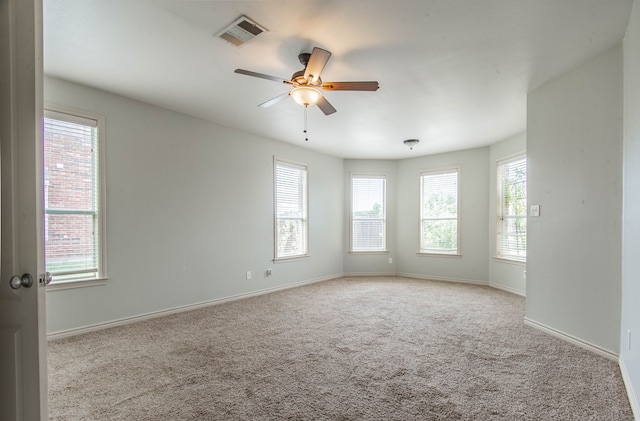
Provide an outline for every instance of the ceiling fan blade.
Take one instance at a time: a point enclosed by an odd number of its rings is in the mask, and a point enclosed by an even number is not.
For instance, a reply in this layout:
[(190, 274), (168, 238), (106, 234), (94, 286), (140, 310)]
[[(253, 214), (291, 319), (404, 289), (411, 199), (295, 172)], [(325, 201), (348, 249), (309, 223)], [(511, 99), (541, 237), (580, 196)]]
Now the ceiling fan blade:
[(278, 82), (288, 84), (292, 84), (292, 82), (288, 80), (278, 77), (250, 71), (242, 69), (236, 69), (234, 72), (236, 73), (254, 77), (261, 78)]
[(305, 69), (304, 77), (308, 83), (316, 82), (319, 78), (321, 73), (325, 66), (331, 56), (330, 52), (326, 50), (315, 47), (314, 48)]
[(289, 96), (289, 92), (286, 92), (282, 94), (262, 103), (257, 106), (263, 108), (269, 107), (285, 99)]
[(316, 105), (320, 108), (325, 115), (329, 115), (335, 113), (336, 109), (323, 97), (321, 97), (319, 101), (318, 101)]
[(379, 86), (378, 81), (360, 81), (358, 82), (326, 82), (322, 83), (321, 88), (327, 91), (337, 90), (360, 91), (374, 91), (378, 90)]

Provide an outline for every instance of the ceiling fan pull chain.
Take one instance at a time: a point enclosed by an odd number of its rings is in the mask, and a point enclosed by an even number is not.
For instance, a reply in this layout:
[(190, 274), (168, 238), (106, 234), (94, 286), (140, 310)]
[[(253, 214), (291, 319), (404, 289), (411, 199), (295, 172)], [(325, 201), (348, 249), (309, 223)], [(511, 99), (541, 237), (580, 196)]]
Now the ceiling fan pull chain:
[(304, 129), (303, 131), (305, 135), (305, 141), (308, 141), (307, 126), (307, 111), (308, 107), (309, 106), (305, 105), (304, 110)]

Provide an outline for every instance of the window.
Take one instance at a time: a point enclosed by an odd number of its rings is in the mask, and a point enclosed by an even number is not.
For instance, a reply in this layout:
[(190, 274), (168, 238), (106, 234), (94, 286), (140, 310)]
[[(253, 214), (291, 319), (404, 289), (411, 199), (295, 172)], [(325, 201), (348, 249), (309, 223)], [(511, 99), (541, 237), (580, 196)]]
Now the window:
[(508, 160), (498, 162), (497, 169), (498, 218), (497, 225), (497, 257), (510, 260), (526, 262), (526, 245), (527, 203), (526, 199), (527, 181), (527, 169), (526, 158), (523, 154)]
[(362, 175), (352, 174), (351, 179), (351, 252), (378, 252), (386, 250), (386, 177), (382, 175)]
[(307, 198), (307, 165), (299, 164), (276, 159), (274, 160), (275, 198), (275, 260), (302, 257), (307, 256), (308, 250), (308, 221)]
[(104, 228), (101, 167), (100, 162), (100, 138), (103, 126), (101, 117), (90, 118), (86, 116), (47, 109), (44, 115), (44, 199), (45, 221), (45, 252), (46, 270), (52, 274), (54, 283), (61, 281), (93, 280), (104, 277)]
[(420, 216), (421, 220), (420, 235), (420, 253), (432, 254), (455, 255), (460, 255), (458, 211), (458, 182), (459, 168), (450, 168), (436, 171), (426, 171), (421, 173), (421, 205)]

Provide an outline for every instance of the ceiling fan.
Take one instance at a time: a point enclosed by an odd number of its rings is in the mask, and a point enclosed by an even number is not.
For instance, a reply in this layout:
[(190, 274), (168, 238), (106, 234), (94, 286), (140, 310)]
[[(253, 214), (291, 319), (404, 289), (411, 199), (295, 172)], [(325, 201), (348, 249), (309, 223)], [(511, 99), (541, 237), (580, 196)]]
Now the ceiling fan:
[(300, 62), (305, 68), (294, 73), (290, 80), (237, 68), (234, 73), (266, 79), (293, 86), (293, 89), (258, 105), (263, 108), (271, 106), (291, 96), (296, 102), (306, 108), (311, 105), (317, 105), (325, 115), (334, 114), (336, 110), (323, 95), (321, 91), (376, 91), (379, 87), (378, 81), (332, 82), (323, 82), (320, 75), (326, 64), (331, 56), (331, 52), (314, 46), (312, 53), (303, 53), (298, 56)]

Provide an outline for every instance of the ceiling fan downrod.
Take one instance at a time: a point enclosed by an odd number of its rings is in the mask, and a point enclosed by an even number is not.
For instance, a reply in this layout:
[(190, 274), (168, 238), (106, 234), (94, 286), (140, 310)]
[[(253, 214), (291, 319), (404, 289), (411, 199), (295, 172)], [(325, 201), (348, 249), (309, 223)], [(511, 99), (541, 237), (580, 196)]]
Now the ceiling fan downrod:
[(310, 140), (308, 139), (307, 122), (307, 115), (308, 105), (305, 105), (304, 108), (304, 128), (303, 132), (305, 136), (305, 141), (306, 141)]

